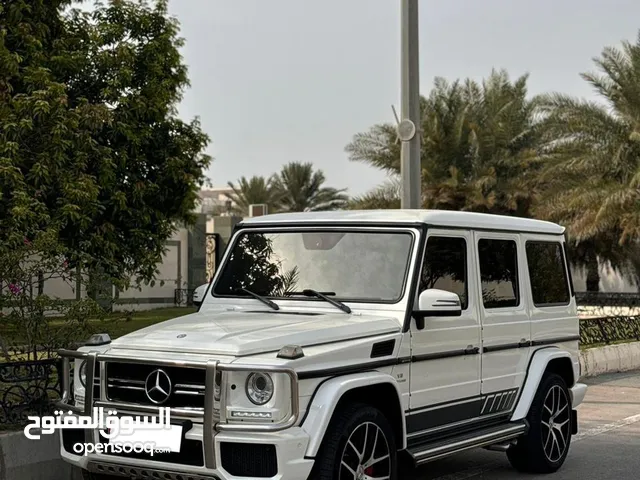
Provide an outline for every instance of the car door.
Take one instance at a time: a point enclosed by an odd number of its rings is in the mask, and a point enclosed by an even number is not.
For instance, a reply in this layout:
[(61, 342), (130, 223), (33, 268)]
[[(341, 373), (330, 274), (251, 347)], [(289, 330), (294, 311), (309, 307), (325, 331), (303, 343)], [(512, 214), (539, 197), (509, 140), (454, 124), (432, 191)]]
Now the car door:
[(479, 303), (482, 326), (482, 391), (484, 400), (481, 415), (501, 414), (509, 411), (513, 406), (518, 396), (518, 392), (525, 378), (530, 350), (531, 329), (530, 325), (529, 298), (527, 292), (525, 253), (521, 239), (518, 234), (494, 232), (475, 232), (475, 241), (477, 254)]
[(424, 319), (424, 328), (419, 329), (416, 322), (411, 323), (411, 337), (412, 359), (410, 375), (411, 396), (409, 414), (407, 418), (407, 432), (410, 436), (470, 419), (477, 416), (477, 404), (481, 389), (480, 338), (480, 323), (477, 312), (477, 291), (470, 280), (474, 271), (473, 238), (471, 232), (459, 230), (429, 229), (419, 283), (418, 294), (428, 288), (440, 289), (458, 294), (461, 300), (462, 312), (461, 316), (428, 317)]

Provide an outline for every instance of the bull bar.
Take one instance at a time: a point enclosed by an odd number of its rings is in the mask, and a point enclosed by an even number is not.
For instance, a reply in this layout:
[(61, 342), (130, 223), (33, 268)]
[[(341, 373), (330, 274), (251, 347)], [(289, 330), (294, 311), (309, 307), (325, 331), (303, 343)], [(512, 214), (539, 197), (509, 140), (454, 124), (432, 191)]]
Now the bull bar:
[[(222, 364), (215, 360), (200, 361), (161, 359), (152, 359), (134, 356), (124, 357), (94, 352), (83, 352), (62, 349), (57, 352), (62, 359), (61, 399), (55, 404), (59, 407), (76, 414), (92, 416), (94, 407), (152, 415), (157, 413), (157, 407), (108, 401), (106, 395), (107, 380), (105, 362), (135, 363), (139, 364), (206, 369), (204, 409), (170, 408), (173, 415), (203, 422), (203, 444), (205, 455), (205, 468), (215, 468), (214, 447), (214, 432), (278, 432), (296, 425), (300, 415), (299, 400), (299, 387), (297, 373), (292, 368), (260, 365), (244, 365)], [(220, 399), (216, 400), (214, 393), (217, 372), (240, 372), (252, 371), (285, 374), (290, 378), (291, 410), (290, 416), (280, 423), (260, 424), (234, 424), (226, 423), (226, 390), (220, 381)], [(85, 399), (83, 407), (75, 406), (71, 384), (71, 359), (86, 361)], [(100, 399), (94, 399), (95, 368), (100, 361)], [(85, 442), (94, 443), (93, 431), (88, 429), (85, 433)], [(217, 417), (215, 410), (216, 401), (219, 405)]]

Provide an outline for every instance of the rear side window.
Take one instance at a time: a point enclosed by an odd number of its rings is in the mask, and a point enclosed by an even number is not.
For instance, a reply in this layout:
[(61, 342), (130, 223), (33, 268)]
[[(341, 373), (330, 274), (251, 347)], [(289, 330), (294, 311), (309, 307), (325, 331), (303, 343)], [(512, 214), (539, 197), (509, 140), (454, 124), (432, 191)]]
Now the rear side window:
[(563, 250), (561, 243), (557, 242), (550, 242), (528, 241), (526, 245), (526, 251), (533, 301), (535, 306), (566, 305), (571, 300)]
[(520, 304), (517, 263), (517, 246), (514, 240), (482, 239), (478, 243), (478, 250), (483, 303), (486, 309), (515, 307)]

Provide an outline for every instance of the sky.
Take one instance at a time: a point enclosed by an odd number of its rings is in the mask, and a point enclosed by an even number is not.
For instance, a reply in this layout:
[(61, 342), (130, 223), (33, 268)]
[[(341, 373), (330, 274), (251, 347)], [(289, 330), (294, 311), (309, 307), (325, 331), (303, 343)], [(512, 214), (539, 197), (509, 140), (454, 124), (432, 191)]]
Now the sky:
[[(170, 13), (179, 19), (186, 44), (182, 51), (191, 82), (178, 112), (186, 122), (197, 116), (211, 141), (208, 151), (214, 158), (207, 175), (214, 186), (222, 186), (243, 176), (272, 175), (288, 162), (310, 162), (325, 173), (328, 187), (347, 188), (350, 195), (362, 194), (384, 181), (385, 175), (369, 166), (349, 160), (344, 148), (355, 135), (378, 123), (394, 121), (391, 104), (400, 111), (400, 0), (170, 0)], [(436, 76), (452, 80), (469, 77), (480, 80), (494, 69), (506, 69), (513, 78), (529, 72), (529, 93), (557, 91), (588, 99), (597, 98), (579, 73), (594, 70), (593, 58), (606, 46), (618, 46), (623, 39), (635, 42), (640, 28), (640, 0), (419, 0), (421, 93), (427, 96)]]

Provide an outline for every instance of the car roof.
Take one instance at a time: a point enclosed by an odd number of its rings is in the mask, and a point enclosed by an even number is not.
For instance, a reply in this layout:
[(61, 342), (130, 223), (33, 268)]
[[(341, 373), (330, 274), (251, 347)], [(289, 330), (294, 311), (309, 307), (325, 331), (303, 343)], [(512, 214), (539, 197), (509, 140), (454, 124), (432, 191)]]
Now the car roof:
[(501, 215), (443, 210), (405, 209), (386, 209), (382, 210), (349, 210), (314, 212), (302, 212), (280, 213), (247, 218), (241, 222), (239, 226), (249, 226), (272, 225), (294, 223), (323, 224), (327, 223), (398, 224), (424, 224), (437, 227), (463, 228), (538, 233), (542, 234), (561, 235), (566, 231), (564, 227), (548, 221)]

